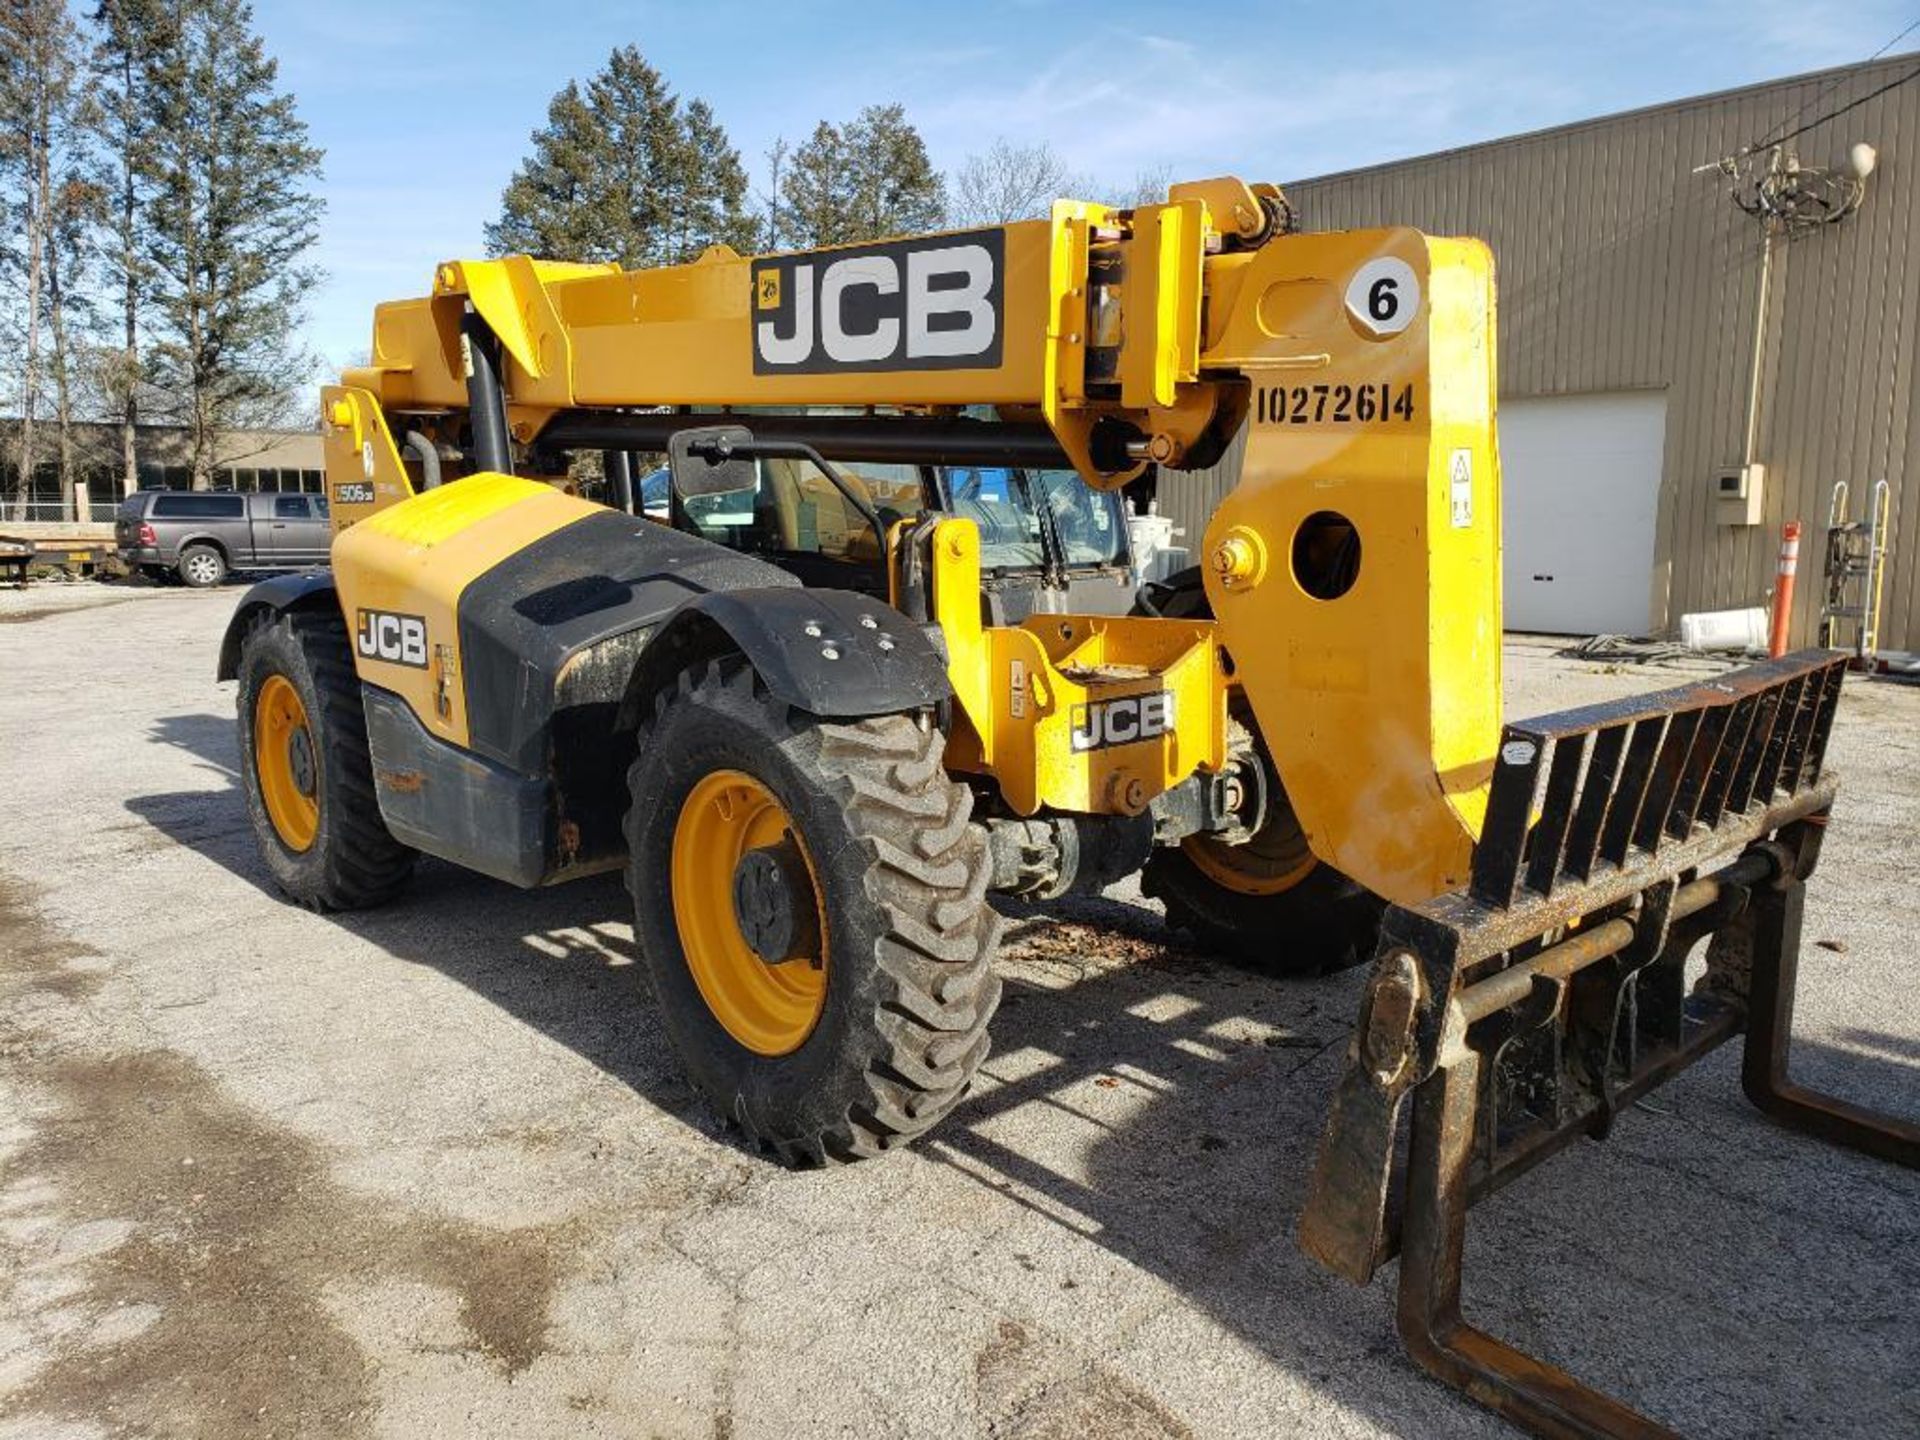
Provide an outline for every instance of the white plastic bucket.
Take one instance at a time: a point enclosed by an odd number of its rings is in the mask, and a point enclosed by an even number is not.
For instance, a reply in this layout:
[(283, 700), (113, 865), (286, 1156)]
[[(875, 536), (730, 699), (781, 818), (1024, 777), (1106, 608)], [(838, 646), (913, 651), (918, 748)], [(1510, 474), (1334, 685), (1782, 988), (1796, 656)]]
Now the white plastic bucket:
[(1769, 641), (1769, 615), (1763, 607), (1686, 614), (1681, 617), (1680, 632), (1682, 643), (1692, 650), (1726, 650), (1765, 651)]

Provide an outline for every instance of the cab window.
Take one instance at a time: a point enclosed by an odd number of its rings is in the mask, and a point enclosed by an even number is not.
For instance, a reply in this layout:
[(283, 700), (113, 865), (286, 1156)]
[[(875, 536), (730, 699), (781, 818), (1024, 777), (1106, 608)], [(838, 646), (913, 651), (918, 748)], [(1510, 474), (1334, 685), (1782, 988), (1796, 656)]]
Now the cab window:
[(841, 464), (836, 467), (874, 507), (885, 526), (890, 528), (895, 522), (918, 515), (924, 506), (924, 493), (920, 468), (914, 465), (869, 463), (863, 462), (856, 465)]
[[(698, 534), (737, 549), (771, 558), (810, 557), (875, 568), (882, 566), (881, 540), (870, 518), (811, 460), (792, 458), (763, 458), (757, 462), (754, 491), (686, 500), (684, 514)], [(867, 464), (835, 468), (879, 516), (882, 529), (922, 509), (922, 488), (916, 466)]]
[(1061, 543), (1066, 566), (1105, 566), (1125, 563), (1125, 515), (1120, 497), (1112, 492), (1094, 490), (1072, 469), (1046, 469), (1027, 472), (1035, 490), (1037, 502), (1047, 509)]
[(1004, 467), (949, 467), (945, 473), (949, 509), (953, 514), (974, 521), (981, 535), (981, 564), (985, 569), (1038, 567), (1046, 562), (1039, 517), (1027, 500), (1017, 472)]

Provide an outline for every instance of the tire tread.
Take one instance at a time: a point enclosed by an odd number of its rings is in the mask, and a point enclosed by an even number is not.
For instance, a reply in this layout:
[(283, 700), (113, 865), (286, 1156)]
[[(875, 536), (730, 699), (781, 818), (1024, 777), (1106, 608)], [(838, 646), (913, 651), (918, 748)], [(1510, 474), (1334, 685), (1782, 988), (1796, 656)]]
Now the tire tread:
[(866, 855), (865, 895), (882, 918), (871, 956), (879, 994), (870, 1014), (858, 1019), (865, 1056), (859, 1083), (823, 1109), (831, 1117), (799, 1133), (774, 1133), (733, 1097), (709, 1096), (723, 1116), (787, 1164), (840, 1164), (897, 1149), (935, 1125), (964, 1097), (989, 1049), (988, 1026), (1000, 997), (1000, 982), (991, 969), (1002, 921), (985, 899), (992, 869), (983, 831), (970, 822), (972, 793), (950, 779), (943, 765), (941, 732), (901, 713), (845, 722), (819, 719), (775, 702), (743, 659), (726, 656), (664, 688), (628, 779), (634, 802), (627, 821), (630, 854), (640, 854), (639, 819), (651, 802), (642, 792), (650, 732), (671, 705), (714, 705), (723, 694), (763, 716), (767, 737), (841, 808), (852, 843)]

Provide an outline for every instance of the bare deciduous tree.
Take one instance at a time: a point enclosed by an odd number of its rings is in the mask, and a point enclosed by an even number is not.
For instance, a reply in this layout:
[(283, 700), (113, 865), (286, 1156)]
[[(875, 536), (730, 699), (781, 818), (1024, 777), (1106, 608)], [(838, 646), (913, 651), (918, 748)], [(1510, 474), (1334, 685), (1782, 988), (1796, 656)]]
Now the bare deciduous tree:
[(77, 422), (92, 417), (118, 421), (118, 475), (129, 488), (138, 484), (137, 421), (145, 411), (180, 420), (190, 431), (195, 485), (209, 485), (227, 433), (287, 419), (294, 406), (307, 409), (313, 365), (296, 344), (300, 300), (317, 275), (304, 259), (316, 236), (318, 156), (256, 33), (246, 0), (85, 0), (85, 34), (81, 0), (5, 0), (0, 5), (0, 357), (1, 403), (18, 415), (3, 444), (15, 476), (14, 516), (24, 517), (36, 474), (46, 464), (48, 413), (58, 427), (56, 456), (65, 514), (76, 519), (77, 481), (110, 459)]
[(769, 175), (767, 191), (757, 197), (766, 211), (762, 244), (765, 251), (781, 249), (785, 232), (781, 212), (783, 176), (792, 146), (783, 138), (777, 138), (766, 153)]
[[(80, 475), (75, 446), (75, 397), (76, 339), (93, 326), (93, 311), (87, 286), (92, 234), (101, 214), (100, 197), (82, 172), (83, 158), (64, 157), (64, 169), (53, 190), (45, 253), (46, 295), (51, 344), (50, 371), (54, 394), (58, 472), (65, 519), (87, 520), (78, 502)], [(83, 102), (78, 117), (83, 123), (88, 119)]]
[(949, 197), (948, 223), (955, 226), (983, 226), (1048, 216), (1053, 200), (1085, 196), (1093, 189), (1092, 182), (1070, 170), (1045, 141), (1019, 146), (1001, 137), (984, 152), (969, 156), (954, 174)]
[(0, 194), (10, 215), (4, 259), (19, 288), (20, 340), (17, 395), (20, 418), (15, 449), (16, 519), (24, 519), (40, 457), (38, 425), (43, 373), (42, 335), (47, 319), (49, 253), (58, 221), (57, 187), (74, 145), (74, 112), (79, 51), (78, 34), (63, 0), (14, 0), (0, 9)]
[(1167, 198), (1167, 192), (1172, 180), (1172, 168), (1164, 163), (1137, 171), (1131, 183), (1109, 202), (1125, 210), (1143, 205), (1163, 203)]

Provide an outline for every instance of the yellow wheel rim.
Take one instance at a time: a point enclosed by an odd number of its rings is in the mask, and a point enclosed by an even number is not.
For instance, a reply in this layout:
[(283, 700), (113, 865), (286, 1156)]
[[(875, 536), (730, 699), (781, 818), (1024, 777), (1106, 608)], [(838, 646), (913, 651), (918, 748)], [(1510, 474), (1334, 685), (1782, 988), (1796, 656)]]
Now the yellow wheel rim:
[(256, 699), (253, 728), (254, 761), (262, 800), (277, 837), (290, 850), (303, 853), (314, 843), (319, 823), (317, 749), (300, 692), (286, 676), (277, 674), (268, 677)]
[[(741, 770), (723, 769), (708, 774), (694, 786), (683, 806), (674, 830), (671, 861), (672, 898), (677, 928), (690, 973), (712, 1014), (739, 1044), (760, 1055), (778, 1057), (801, 1047), (820, 1018), (826, 995), (827, 923), (815, 865), (783, 805), (763, 783)], [(799, 849), (813, 893), (796, 901), (814, 906), (819, 954), (800, 955), (777, 964), (764, 962), (748, 943), (735, 913), (734, 876), (742, 857), (752, 850), (779, 845), (789, 838)]]
[(1310, 852), (1300, 856), (1272, 857), (1259, 852), (1259, 837), (1247, 845), (1233, 846), (1223, 844), (1208, 836), (1191, 836), (1181, 843), (1183, 852), (1199, 871), (1224, 888), (1246, 895), (1265, 896), (1282, 893), (1295, 887), (1310, 874), (1318, 862)]

